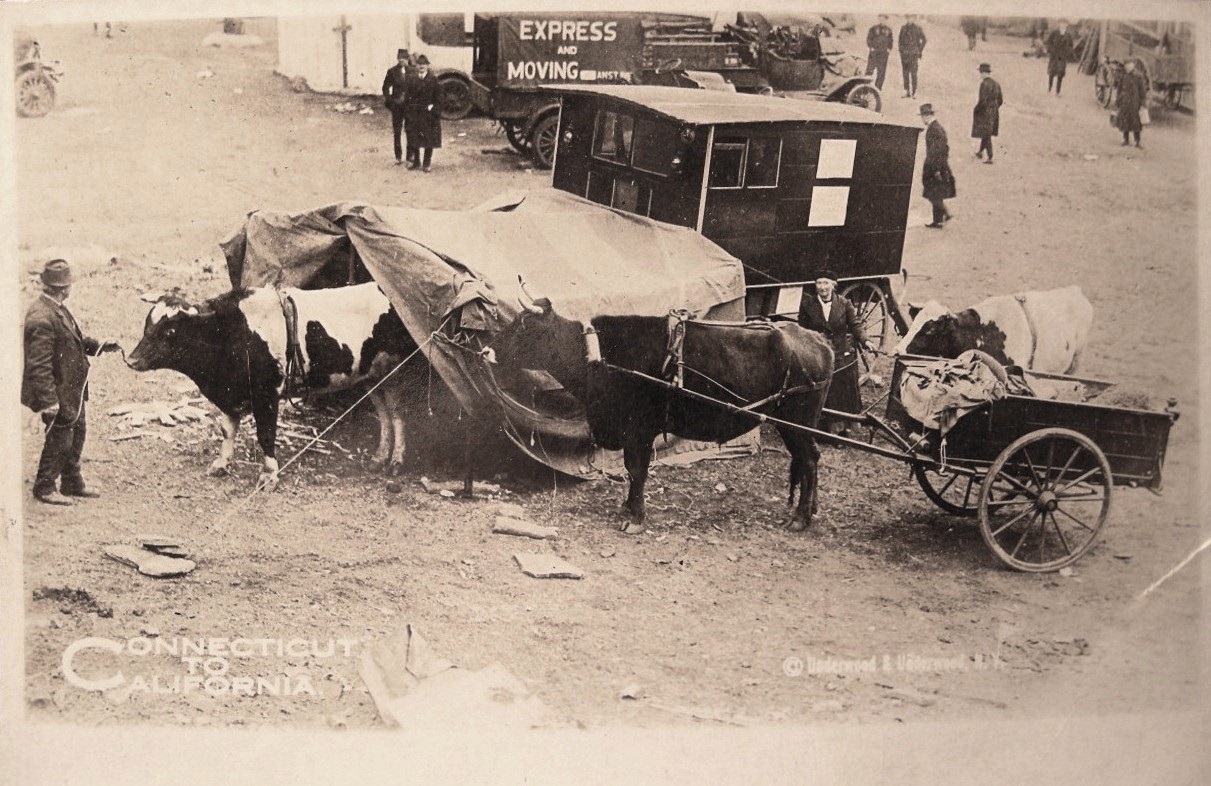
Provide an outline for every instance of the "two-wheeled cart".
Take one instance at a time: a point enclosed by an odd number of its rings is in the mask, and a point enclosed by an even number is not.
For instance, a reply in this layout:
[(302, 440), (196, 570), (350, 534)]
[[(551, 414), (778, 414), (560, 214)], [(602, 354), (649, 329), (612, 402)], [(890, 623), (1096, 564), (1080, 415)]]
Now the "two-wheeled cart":
[[(897, 392), (906, 370), (940, 361), (936, 358), (903, 356), (895, 358), (885, 417), (825, 410), (826, 415), (869, 428), (867, 441), (815, 432), (820, 438), (907, 463), (928, 498), (949, 514), (977, 518), (982, 537), (995, 556), (1011, 568), (1031, 572), (1055, 571), (1073, 563), (1092, 547), (1107, 521), (1114, 486), (1143, 487), (1159, 493), (1169, 430), (1179, 416), (1172, 398), (1164, 412), (1100, 404), (1095, 401), (1063, 401), (1013, 394), (986, 402), (965, 414), (943, 435), (910, 417)], [(1082, 388), (1086, 396), (1102, 393), (1114, 385), (1104, 381), (1031, 372), (1032, 376)]]

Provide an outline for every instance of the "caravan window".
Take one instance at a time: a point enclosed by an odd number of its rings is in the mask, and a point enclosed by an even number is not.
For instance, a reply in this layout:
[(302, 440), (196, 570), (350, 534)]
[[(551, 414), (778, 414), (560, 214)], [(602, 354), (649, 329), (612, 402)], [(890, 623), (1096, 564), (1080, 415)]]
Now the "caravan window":
[(635, 169), (661, 175), (669, 175), (677, 144), (677, 130), (669, 124), (641, 118), (636, 120), (635, 129), (635, 139), (632, 164)]
[(777, 137), (756, 137), (720, 136), (716, 141), (712, 149), (709, 187), (713, 189), (775, 188), (778, 184), (781, 150), (781, 139)]
[(592, 152), (594, 157), (625, 165), (629, 165), (634, 136), (634, 118), (609, 110), (600, 110), (597, 115)]

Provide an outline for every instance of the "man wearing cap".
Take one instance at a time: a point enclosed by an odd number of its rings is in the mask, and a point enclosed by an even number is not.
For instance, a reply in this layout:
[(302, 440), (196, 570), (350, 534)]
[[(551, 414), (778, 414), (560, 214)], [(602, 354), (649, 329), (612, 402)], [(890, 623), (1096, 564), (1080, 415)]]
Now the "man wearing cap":
[(917, 90), (918, 80), (918, 67), (919, 61), (923, 56), (923, 50), (926, 43), (926, 38), (921, 27), (916, 23), (914, 15), (908, 15), (898, 34), (898, 41), (905, 93), (904, 98), (914, 97)]
[(1075, 45), (1067, 20), (1061, 20), (1059, 28), (1051, 31), (1046, 40), (1046, 49), (1049, 57), (1047, 70), (1048, 76), (1048, 88), (1049, 94), (1054, 84), (1056, 97), (1060, 96), (1063, 79), (1066, 73), (1066, 64), (1075, 59), (1074, 51)]
[(987, 62), (979, 65), (980, 83), (978, 99), (973, 111), (973, 122), (971, 136), (980, 139), (980, 146), (975, 156), (983, 159), (983, 153), (987, 150), (987, 158), (984, 163), (993, 164), (993, 154), (992, 137), (999, 134), (999, 109), (1003, 102), (1000, 85), (991, 76), (991, 67)]
[(889, 17), (885, 14), (879, 14), (877, 24), (868, 29), (867, 42), (869, 52), (866, 75), (870, 75), (877, 70), (878, 74), (875, 80), (876, 87), (881, 90), (885, 79), (889, 54), (893, 46), (893, 31), (886, 23)]
[[(859, 384), (858, 358), (855, 348), (861, 346), (872, 352), (874, 347), (867, 337), (850, 301), (837, 293), (837, 273), (826, 269), (816, 276), (814, 293), (804, 292), (797, 320), (802, 327), (819, 332), (829, 340), (834, 350), (835, 369), (825, 404), (826, 409), (856, 413), (862, 411)], [(840, 421), (831, 425), (839, 434), (848, 432), (848, 421)]]
[(388, 69), (382, 87), (385, 106), (391, 113), (395, 162), (397, 166), (401, 164), (403, 153), (401, 141), (401, 134), (404, 123), (404, 101), (406, 93), (405, 85), (409, 62), (409, 53), (407, 49), (399, 49), (397, 53), (397, 64)]
[(423, 171), (427, 173), (430, 169), (433, 149), (441, 148), (440, 90), (436, 77), (429, 68), (429, 59), (423, 54), (417, 57), (415, 71), (408, 74), (406, 81), (404, 107), (406, 125), (408, 168), (413, 169), (422, 166), (421, 153), (423, 148)]
[(935, 116), (932, 105), (927, 103), (919, 107), (922, 121), (926, 127), (925, 140), (926, 153), (923, 168), (923, 195), (931, 204), (933, 211), (932, 223), (925, 225), (930, 228), (941, 228), (951, 217), (943, 200), (956, 197), (955, 179), (949, 165), (949, 150), (946, 132)]
[(46, 433), (33, 490), (34, 499), (52, 505), (72, 505), (74, 497), (98, 497), (97, 491), (86, 488), (80, 465), (86, 434), (85, 402), (88, 398), (88, 356), (119, 349), (113, 341), (100, 342), (84, 335), (64, 303), (70, 293), (73, 280), (68, 263), (61, 259), (48, 261), (41, 275), (43, 292), (27, 311), (24, 324), (24, 367), (21, 392), (21, 403), (41, 415)]

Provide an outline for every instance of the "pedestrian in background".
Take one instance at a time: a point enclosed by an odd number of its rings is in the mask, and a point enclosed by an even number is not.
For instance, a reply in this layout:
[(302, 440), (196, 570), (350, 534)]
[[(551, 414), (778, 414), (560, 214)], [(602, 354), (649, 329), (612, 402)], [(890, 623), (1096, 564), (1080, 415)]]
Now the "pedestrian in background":
[(1129, 59), (1124, 63), (1125, 71), (1118, 86), (1117, 109), (1117, 124), (1122, 133), (1122, 146), (1129, 145), (1129, 134), (1134, 134), (1135, 146), (1142, 149), (1141, 142), (1142, 123), (1141, 112), (1146, 106), (1148, 87), (1143, 75), (1139, 73), (1134, 59)]
[[(430, 71), (428, 58), (423, 54), (417, 57), (415, 71), (407, 75), (405, 90), (404, 109), (406, 129), (408, 168), (415, 169), (420, 165), (427, 174), (430, 170), (433, 150), (441, 147), (440, 91), (436, 76)], [(420, 157), (423, 149), (423, 163)]]
[(86, 487), (81, 470), (82, 455), (86, 437), (85, 403), (88, 399), (89, 356), (117, 350), (118, 343), (87, 338), (64, 303), (70, 294), (73, 278), (68, 263), (60, 258), (47, 262), (41, 274), (43, 293), (29, 306), (24, 323), (24, 363), (21, 392), (21, 403), (40, 415), (46, 432), (33, 489), (34, 498), (45, 504), (71, 506), (74, 498), (96, 498), (100, 493)]
[(402, 162), (403, 154), (401, 136), (404, 124), (404, 99), (406, 92), (406, 80), (409, 63), (409, 53), (407, 49), (399, 49), (397, 53), (397, 64), (387, 70), (382, 87), (385, 107), (390, 111), (392, 120), (393, 143), (395, 163), (398, 167)]
[(1048, 90), (1050, 94), (1054, 83), (1055, 94), (1058, 98), (1061, 92), (1062, 82), (1066, 73), (1066, 65), (1075, 59), (1075, 45), (1067, 20), (1062, 20), (1058, 28), (1051, 31), (1046, 40), (1046, 48), (1048, 55)]
[(908, 15), (906, 21), (899, 30), (898, 42), (905, 93), (904, 98), (915, 97), (918, 84), (918, 69), (919, 61), (922, 57), (926, 39), (922, 29), (915, 21), (915, 15)]
[(867, 44), (869, 51), (866, 73), (869, 76), (877, 70), (875, 84), (878, 89), (882, 89), (886, 75), (889, 53), (893, 47), (893, 31), (886, 23), (888, 19), (887, 14), (879, 14), (877, 24), (868, 29)]
[(954, 177), (949, 165), (949, 149), (947, 136), (943, 127), (936, 118), (932, 105), (927, 103), (920, 106), (921, 119), (926, 128), (925, 139), (925, 159), (922, 172), (923, 182), (923, 195), (931, 204), (933, 212), (932, 223), (925, 225), (930, 228), (940, 228), (952, 217), (945, 205), (945, 200), (956, 196), (956, 186)]
[[(804, 291), (797, 322), (804, 328), (819, 332), (829, 340), (834, 350), (834, 372), (825, 403), (826, 409), (859, 414), (862, 410), (857, 348), (862, 347), (872, 352), (875, 348), (866, 336), (853, 304), (837, 292), (837, 273), (826, 270), (816, 275), (814, 295)], [(849, 421), (839, 420), (825, 426), (843, 435), (848, 433)]]
[(976, 36), (980, 34), (982, 25), (979, 17), (969, 16), (963, 16), (960, 20), (960, 27), (967, 38), (969, 50), (974, 50), (976, 43)]
[(993, 164), (993, 154), (992, 137), (997, 136), (999, 132), (999, 108), (1004, 103), (1000, 85), (991, 77), (991, 66), (985, 62), (979, 66), (979, 72), (981, 79), (978, 100), (973, 112), (972, 137), (980, 139), (980, 146), (975, 155), (980, 159), (987, 150), (987, 158), (984, 163)]

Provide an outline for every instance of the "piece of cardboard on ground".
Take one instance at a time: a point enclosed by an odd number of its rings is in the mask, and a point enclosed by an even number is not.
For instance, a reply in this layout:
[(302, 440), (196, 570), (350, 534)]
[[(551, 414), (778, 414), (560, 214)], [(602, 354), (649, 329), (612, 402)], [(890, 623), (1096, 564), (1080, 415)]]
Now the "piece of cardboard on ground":
[(388, 724), (410, 729), (448, 728), (453, 729), (525, 729), (548, 724), (553, 720), (547, 707), (499, 663), (495, 662), (478, 671), (467, 671), (436, 655), (415, 628), (409, 624), (387, 638), (374, 643), (362, 653), (360, 672), (380, 715)]
[(190, 560), (161, 555), (135, 546), (113, 545), (104, 547), (104, 554), (111, 559), (137, 569), (142, 574), (154, 577), (169, 577), (187, 574), (196, 568), (196, 563)]
[(497, 515), (491, 531), (496, 534), (505, 534), (540, 539), (550, 539), (558, 536), (557, 528), (538, 525), (526, 520), (505, 516)]
[(514, 559), (525, 574), (535, 578), (560, 578), (581, 579), (585, 576), (583, 571), (560, 557), (551, 554), (531, 553), (515, 553)]

